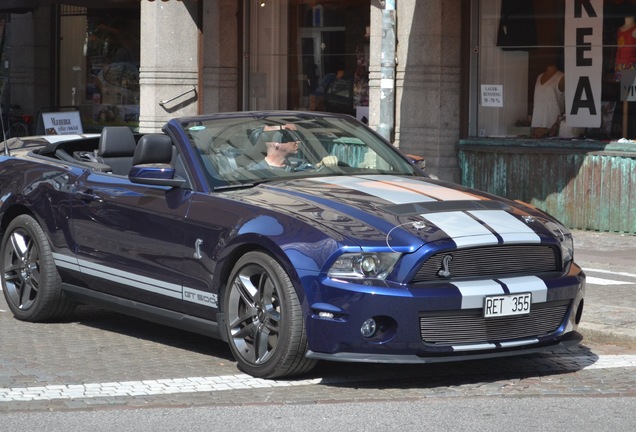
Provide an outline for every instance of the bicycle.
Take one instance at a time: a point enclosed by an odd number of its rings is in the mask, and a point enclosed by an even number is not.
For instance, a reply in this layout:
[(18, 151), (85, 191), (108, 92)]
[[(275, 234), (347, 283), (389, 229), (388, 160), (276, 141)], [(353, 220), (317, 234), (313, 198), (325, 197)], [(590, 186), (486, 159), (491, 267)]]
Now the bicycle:
[(13, 137), (22, 137), (29, 136), (30, 134), (32, 120), (32, 116), (28, 115), (18, 114), (21, 109), (20, 105), (15, 104), (11, 104), (9, 112), (5, 114), (4, 110), (0, 110), (2, 113), (1, 119), (2, 123), (3, 139), (7, 139)]

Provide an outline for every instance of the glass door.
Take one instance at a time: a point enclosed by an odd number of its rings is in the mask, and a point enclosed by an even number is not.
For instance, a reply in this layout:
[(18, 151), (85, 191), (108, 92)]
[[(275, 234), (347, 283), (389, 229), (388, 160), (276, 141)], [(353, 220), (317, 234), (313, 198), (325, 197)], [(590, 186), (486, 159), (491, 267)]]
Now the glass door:
[(54, 109), (76, 109), (80, 111), (85, 132), (98, 131), (106, 125), (125, 125), (135, 129), (139, 126), (139, 97), (140, 11), (139, 4), (135, 3), (135, 8), (91, 8), (65, 5), (61, 6), (60, 21), (59, 98), (60, 106)]
[(244, 110), (284, 109), (295, 110), (310, 110), (349, 113), (361, 117), (368, 116), (368, 74), (370, 3), (366, 0), (327, 0), (319, 3), (300, 0), (261, 1), (245, 0), (245, 26), (247, 30), (244, 49), (245, 91)]

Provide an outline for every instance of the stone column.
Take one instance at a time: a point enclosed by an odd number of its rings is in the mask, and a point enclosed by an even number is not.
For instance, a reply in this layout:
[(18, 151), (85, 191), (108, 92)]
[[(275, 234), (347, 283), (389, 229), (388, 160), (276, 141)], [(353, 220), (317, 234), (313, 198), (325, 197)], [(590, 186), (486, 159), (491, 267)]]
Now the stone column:
[(240, 39), (238, 34), (239, 28), (238, 2), (234, 0), (203, 0), (203, 74), (202, 78), (203, 84), (203, 113), (210, 113), (239, 110), (238, 91), (239, 85), (238, 68), (241, 60), (238, 45)]
[[(397, 33), (396, 108), (395, 143), (403, 152), (423, 156), (426, 160), (427, 170), (442, 179), (457, 182), (461, 181), (457, 153), (460, 125), (460, 80), (461, 0), (397, 0)], [(375, 127), (379, 119), (380, 75), (381, 6), (378, 0), (373, 0), (371, 10), (371, 24), (370, 107), (371, 126)]]
[[(199, 64), (198, 47), (199, 30), (197, 26), (198, 18), (198, 3), (193, 0), (183, 0), (153, 1), (141, 0), (140, 83), (140, 132), (158, 132), (168, 119), (175, 117), (193, 115), (197, 114), (200, 91), (198, 87)], [(183, 95), (162, 106), (160, 102), (175, 98), (179, 94)]]

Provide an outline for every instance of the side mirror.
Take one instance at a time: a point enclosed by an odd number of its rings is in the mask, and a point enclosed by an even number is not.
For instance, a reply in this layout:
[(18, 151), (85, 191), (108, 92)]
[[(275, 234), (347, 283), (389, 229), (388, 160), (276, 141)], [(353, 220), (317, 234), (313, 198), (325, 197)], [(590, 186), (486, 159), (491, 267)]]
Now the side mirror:
[(426, 167), (426, 162), (424, 158), (423, 157), (411, 154), (404, 155), (408, 158), (411, 163), (419, 168), (424, 171)]
[(134, 183), (139, 184), (174, 187), (181, 187), (185, 182), (185, 180), (180, 178), (175, 178), (175, 168), (169, 164), (140, 164), (132, 167), (129, 173), (129, 180)]

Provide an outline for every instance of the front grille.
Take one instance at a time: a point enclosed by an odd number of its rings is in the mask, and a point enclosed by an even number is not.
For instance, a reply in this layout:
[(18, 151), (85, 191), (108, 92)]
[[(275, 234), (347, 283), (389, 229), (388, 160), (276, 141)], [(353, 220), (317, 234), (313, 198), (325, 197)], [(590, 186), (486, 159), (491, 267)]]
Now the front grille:
[(482, 309), (475, 309), (453, 312), (428, 314), (423, 312), (420, 316), (420, 329), (422, 341), (429, 344), (450, 345), (484, 343), (534, 337), (550, 334), (557, 330), (565, 318), (570, 301), (565, 301), (533, 304), (530, 315), (484, 319)]
[[(424, 262), (413, 279), (412, 283), (448, 280), (459, 278), (481, 278), (485, 277), (492, 278), (504, 275), (514, 275), (518, 276), (557, 271), (560, 271), (559, 255), (554, 247), (545, 245), (498, 245), (485, 247), (455, 250), (437, 253)], [(448, 256), (452, 256), (452, 260), (446, 260), (451, 277), (445, 277), (438, 275), (444, 267), (444, 258)]]

